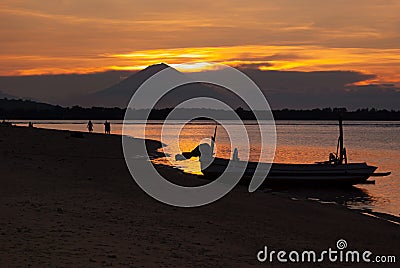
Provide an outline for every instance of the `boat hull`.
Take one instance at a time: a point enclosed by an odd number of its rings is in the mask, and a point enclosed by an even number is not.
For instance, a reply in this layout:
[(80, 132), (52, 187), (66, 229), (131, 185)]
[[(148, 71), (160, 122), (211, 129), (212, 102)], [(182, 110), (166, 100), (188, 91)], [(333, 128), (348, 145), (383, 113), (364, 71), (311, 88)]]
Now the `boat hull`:
[[(211, 179), (217, 179), (223, 172), (238, 173), (245, 170), (240, 182), (248, 182), (253, 176), (257, 167), (265, 172), (269, 169), (269, 172), (264, 182), (266, 184), (288, 184), (292, 185), (297, 184), (306, 185), (351, 185), (365, 183), (378, 167), (366, 165), (366, 163), (334, 164), (327, 163), (309, 164), (288, 164), (272, 163), (274, 164), (242, 161), (236, 161), (220, 158), (213, 158), (213, 161), (201, 161), (201, 170), (205, 177)], [(227, 170), (228, 163), (231, 163), (231, 168)]]

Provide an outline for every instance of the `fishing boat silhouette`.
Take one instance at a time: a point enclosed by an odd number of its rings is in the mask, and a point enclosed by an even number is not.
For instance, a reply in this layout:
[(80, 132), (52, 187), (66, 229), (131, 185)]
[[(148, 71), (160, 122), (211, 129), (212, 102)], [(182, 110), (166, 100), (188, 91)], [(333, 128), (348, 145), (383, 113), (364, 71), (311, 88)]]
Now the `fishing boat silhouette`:
[[(327, 161), (318, 162), (309, 164), (271, 163), (245, 161), (239, 160), (237, 148), (235, 148), (232, 159), (227, 159), (214, 157), (214, 144), (216, 139), (217, 125), (211, 140), (211, 144), (203, 143), (190, 152), (185, 152), (175, 156), (176, 160), (188, 159), (192, 157), (199, 157), (200, 165), (204, 178), (211, 179), (216, 179), (225, 172), (236, 173), (240, 173), (244, 172), (241, 179), (241, 183), (249, 183), (257, 169), (265, 169), (265, 175), (269, 171), (263, 184), (278, 184), (326, 186), (346, 186), (358, 184), (363, 184), (374, 183), (374, 180), (367, 180), (371, 177), (386, 176), (392, 174), (389, 172), (375, 172), (377, 168), (364, 162), (358, 163), (349, 163), (344, 145), (343, 130), (343, 121), (341, 115), (339, 118), (339, 135), (336, 153), (330, 153)], [(226, 168), (230, 165), (229, 169)]]

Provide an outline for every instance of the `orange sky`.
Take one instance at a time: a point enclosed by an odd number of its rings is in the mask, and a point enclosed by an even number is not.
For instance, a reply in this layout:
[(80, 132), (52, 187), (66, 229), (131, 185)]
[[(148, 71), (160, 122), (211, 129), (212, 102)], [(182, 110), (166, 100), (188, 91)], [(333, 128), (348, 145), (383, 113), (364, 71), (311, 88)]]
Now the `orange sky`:
[[(165, 62), (171, 65), (187, 62), (194, 63), (208, 61), (219, 62), (236, 66), (241, 65), (256, 66), (264, 70), (291, 70), (304, 71), (327, 70), (352, 70), (377, 75), (376, 79), (363, 83), (394, 83), (400, 85), (400, 9), (400, 0), (356, 0), (352, 1), (282, 0), (269, 1), (259, 0), (242, 1), (236, 0), (169, 1), (93, 0), (78, 1), (56, 0), (0, 0), (0, 75), (21, 75), (59, 73), (80, 73), (101, 71), (111, 69), (140, 69), (154, 63)], [(196, 64), (194, 69), (208, 67)]]

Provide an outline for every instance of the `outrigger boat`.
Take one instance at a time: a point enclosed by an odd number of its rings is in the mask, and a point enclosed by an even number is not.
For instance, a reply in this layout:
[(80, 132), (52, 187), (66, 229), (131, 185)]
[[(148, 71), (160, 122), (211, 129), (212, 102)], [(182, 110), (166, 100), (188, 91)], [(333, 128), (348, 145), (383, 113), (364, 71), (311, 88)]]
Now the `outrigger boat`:
[(201, 144), (192, 151), (177, 155), (175, 159), (188, 159), (195, 156), (199, 156), (202, 172), (207, 179), (216, 179), (224, 172), (231, 162), (231, 166), (228, 170), (233, 173), (245, 171), (240, 182), (244, 183), (248, 183), (255, 173), (256, 168), (270, 170), (264, 183), (266, 184), (305, 185), (328, 186), (336, 185), (337, 186), (361, 184), (374, 183), (374, 181), (367, 180), (371, 177), (386, 176), (392, 174), (389, 172), (375, 173), (377, 167), (369, 165), (365, 162), (361, 163), (348, 163), (346, 151), (343, 142), (343, 128), (342, 119), (340, 116), (339, 121), (339, 135), (337, 149), (336, 153), (330, 153), (328, 161), (318, 162), (311, 164), (295, 164), (251, 162), (239, 160), (237, 149), (234, 150), (232, 159), (226, 159), (214, 157), (214, 146), (217, 126), (215, 129), (214, 135), (211, 139), (211, 145), (207, 144)]

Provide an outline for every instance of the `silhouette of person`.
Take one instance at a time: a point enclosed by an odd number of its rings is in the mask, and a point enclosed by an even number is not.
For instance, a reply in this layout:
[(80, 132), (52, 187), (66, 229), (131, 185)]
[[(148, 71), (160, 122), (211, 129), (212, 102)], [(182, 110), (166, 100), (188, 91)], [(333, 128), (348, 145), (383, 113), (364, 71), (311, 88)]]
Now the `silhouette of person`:
[(87, 128), (89, 132), (92, 132), (93, 130), (93, 124), (90, 119), (87, 125)]
[(33, 128), (33, 123), (31, 122), (29, 122), (28, 125), (29, 128)]
[(105, 130), (105, 134), (110, 134), (111, 129), (110, 122), (109, 122), (106, 120), (105, 124), (104, 122)]

